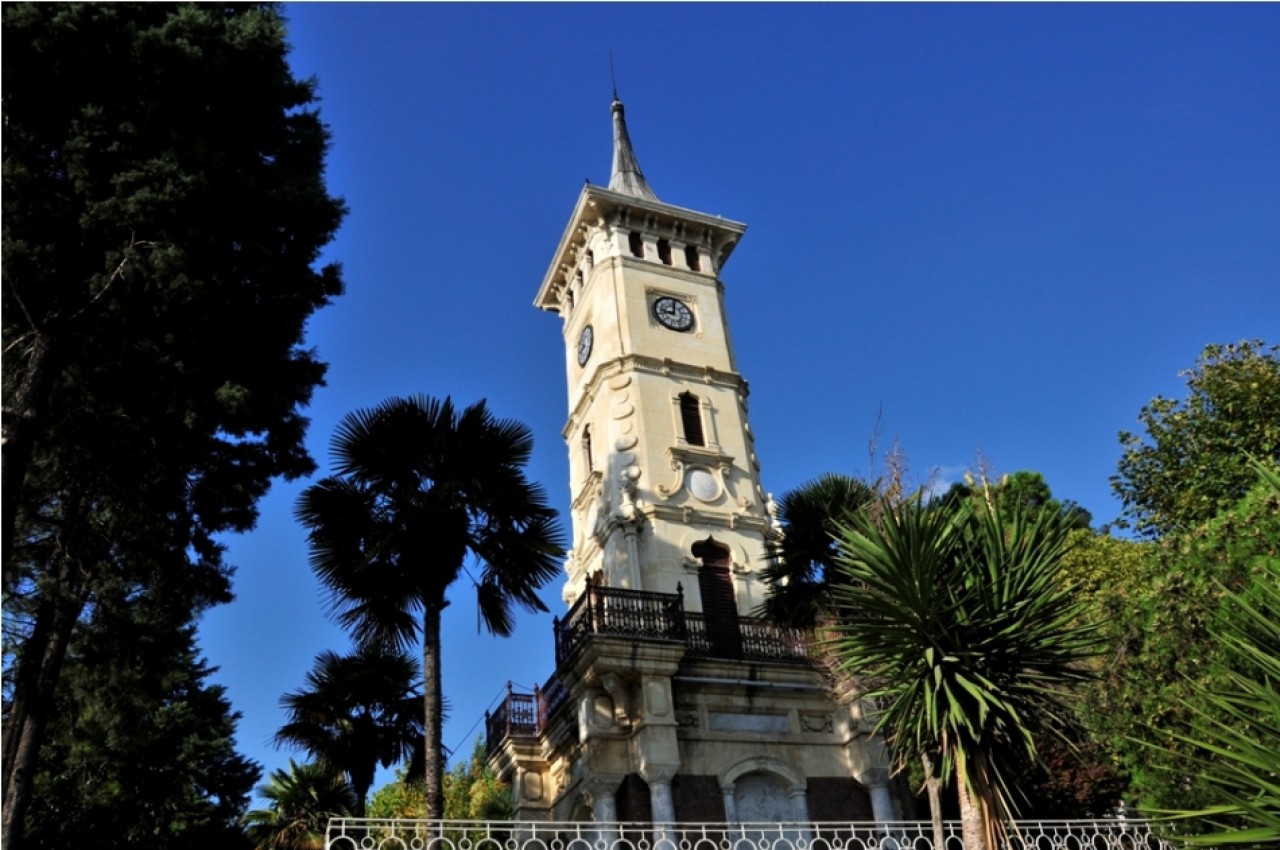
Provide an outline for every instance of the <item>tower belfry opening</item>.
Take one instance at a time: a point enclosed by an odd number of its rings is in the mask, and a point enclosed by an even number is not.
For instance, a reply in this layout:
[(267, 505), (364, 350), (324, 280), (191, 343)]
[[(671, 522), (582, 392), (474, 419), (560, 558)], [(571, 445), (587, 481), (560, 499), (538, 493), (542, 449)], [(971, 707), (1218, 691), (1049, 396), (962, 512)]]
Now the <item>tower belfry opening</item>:
[(608, 185), (584, 185), (534, 304), (561, 317), (569, 413), (562, 433), (569, 448), (573, 546), (566, 559), (563, 615), (555, 619), (556, 669), (534, 695), (512, 694), (487, 725), (490, 764), (513, 785), (517, 820), (618, 819), (621, 814), (659, 824), (689, 821), (822, 820), (896, 819), (894, 796), (889, 793), (887, 752), (854, 693), (834, 701), (804, 633), (757, 618), (766, 587), (761, 574), (777, 550), (780, 532), (769, 508), (747, 414), (747, 384), (738, 372), (724, 307), (730, 293), (720, 274), (747, 226), (664, 202), (651, 190), (633, 150), (622, 102), (612, 102), (613, 156)]

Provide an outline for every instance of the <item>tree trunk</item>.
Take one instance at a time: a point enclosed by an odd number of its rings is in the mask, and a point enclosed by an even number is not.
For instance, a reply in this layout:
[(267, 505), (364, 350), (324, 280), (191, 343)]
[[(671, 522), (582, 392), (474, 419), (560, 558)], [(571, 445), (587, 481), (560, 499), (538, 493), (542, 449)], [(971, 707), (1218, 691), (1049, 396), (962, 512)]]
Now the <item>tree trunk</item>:
[(994, 850), (988, 844), (988, 829), (981, 802), (974, 795), (963, 773), (957, 768), (957, 785), (964, 850)]
[(0, 845), (9, 850), (20, 850), (23, 843), (23, 828), (48, 719), (53, 708), (55, 692), (72, 633), (87, 600), (75, 576), (77, 567), (62, 555), (53, 598), (44, 600), (37, 608), (32, 632), (22, 647), (16, 666), (13, 697), (3, 735), (3, 814), (0, 820)]
[(439, 819), (443, 817), (443, 702), (440, 654), (440, 628), (443, 603), (432, 603), (427, 605), (424, 614), (424, 646), (423, 665), (424, 687), (424, 723), (426, 742), (424, 757), (424, 786), (427, 819)]
[(11, 398), (7, 399), (0, 420), (2, 426), (0, 476), (0, 519), (3, 523), (3, 577), (6, 586), (12, 587), (12, 554), (15, 548), (17, 519), (27, 474), (40, 426), (39, 414), (48, 393), (55, 371), (51, 366), (50, 341), (46, 333), (35, 330), (22, 379)]
[(930, 809), (934, 847), (938, 850), (944, 850), (946, 842), (941, 805), (940, 780), (935, 771), (935, 766), (931, 755), (927, 752), (921, 754), (922, 761), (926, 779), (926, 787)]

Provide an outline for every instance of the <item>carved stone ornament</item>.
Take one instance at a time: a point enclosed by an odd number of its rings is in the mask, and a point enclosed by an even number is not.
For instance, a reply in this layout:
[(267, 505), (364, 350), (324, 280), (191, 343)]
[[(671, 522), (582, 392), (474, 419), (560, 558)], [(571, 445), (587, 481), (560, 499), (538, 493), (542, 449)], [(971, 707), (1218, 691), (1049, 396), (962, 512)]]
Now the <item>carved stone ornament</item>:
[(699, 718), (697, 710), (684, 710), (677, 712), (676, 716), (677, 724), (681, 727), (694, 728), (698, 728), (699, 724)]
[[(726, 478), (732, 471), (733, 458), (713, 449), (686, 447), (671, 447), (666, 450), (674, 474), (670, 484), (657, 484), (656, 491), (666, 499), (670, 499), (688, 487), (693, 496), (704, 501), (712, 501), (728, 488)], [(709, 498), (700, 495), (693, 490), (694, 481), (690, 480), (694, 470), (700, 470), (710, 478), (709, 484), (714, 484), (718, 490)], [(710, 492), (709, 487), (703, 491)]]
[(543, 781), (540, 773), (531, 771), (524, 774), (522, 783), (524, 795), (523, 795), (526, 800), (535, 802), (541, 800), (543, 796)]
[(800, 719), (802, 730), (809, 732), (829, 732), (833, 731), (833, 716), (829, 713), (821, 714), (801, 714)]

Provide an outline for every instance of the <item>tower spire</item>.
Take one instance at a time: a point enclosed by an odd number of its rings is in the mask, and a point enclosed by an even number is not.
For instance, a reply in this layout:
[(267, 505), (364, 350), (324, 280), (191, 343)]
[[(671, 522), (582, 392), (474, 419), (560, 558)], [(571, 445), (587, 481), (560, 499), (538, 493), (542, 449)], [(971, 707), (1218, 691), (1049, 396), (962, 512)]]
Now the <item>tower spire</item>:
[(619, 193), (655, 201), (659, 200), (648, 184), (641, 170), (630, 141), (625, 121), (623, 103), (618, 99), (615, 85), (613, 101), (611, 107), (613, 119), (613, 157), (611, 175), (608, 188)]

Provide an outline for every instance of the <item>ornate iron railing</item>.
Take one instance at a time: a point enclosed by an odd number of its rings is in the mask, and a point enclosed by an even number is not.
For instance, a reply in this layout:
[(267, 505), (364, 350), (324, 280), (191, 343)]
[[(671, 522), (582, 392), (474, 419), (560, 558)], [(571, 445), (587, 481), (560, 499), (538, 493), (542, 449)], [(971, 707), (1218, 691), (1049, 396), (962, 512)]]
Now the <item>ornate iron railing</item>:
[(809, 650), (806, 632), (801, 630), (783, 627), (762, 618), (739, 618), (737, 641), (717, 641), (708, 632), (705, 617), (701, 614), (686, 612), (688, 656), (704, 658), (728, 658), (741, 660), (808, 664), (813, 663), (813, 657)]
[(507, 694), (492, 714), (485, 712), (486, 745), (490, 753), (505, 737), (534, 737), (542, 731), (551, 718), (567, 701), (569, 693), (554, 674), (542, 687), (536, 687), (533, 694), (517, 692), (510, 681), (507, 685)]
[(554, 620), (557, 667), (591, 635), (606, 635), (638, 639), (683, 640), (685, 635), (683, 593), (668, 594), (589, 585), (563, 619)]
[[(960, 823), (944, 822), (942, 847), (936, 847), (931, 822), (696, 823), (662, 824), (577, 822), (380, 820), (376, 819), (333, 819), (328, 823), (325, 850), (963, 850)], [(1148, 822), (1130, 819), (1019, 821), (1002, 844), (1002, 850), (1175, 850), (1173, 845), (1154, 834)]]

